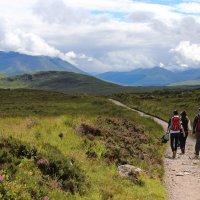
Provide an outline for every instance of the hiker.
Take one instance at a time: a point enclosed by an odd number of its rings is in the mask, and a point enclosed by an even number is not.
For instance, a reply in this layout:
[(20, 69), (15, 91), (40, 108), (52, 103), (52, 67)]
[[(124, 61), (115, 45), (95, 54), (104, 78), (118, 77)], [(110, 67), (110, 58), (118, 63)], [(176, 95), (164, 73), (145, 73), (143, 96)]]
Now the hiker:
[(198, 158), (199, 157), (200, 147), (200, 109), (199, 107), (199, 112), (194, 119), (193, 126), (193, 135), (197, 136), (196, 137), (195, 153), (195, 158)]
[(172, 158), (176, 158), (177, 148), (178, 143), (179, 139), (180, 131), (182, 129), (183, 136), (185, 137), (185, 132), (182, 126), (180, 116), (179, 118), (178, 112), (176, 109), (173, 113), (173, 117), (171, 118), (170, 119), (168, 123), (168, 131), (170, 134), (170, 140), (171, 148), (173, 153)]
[(190, 121), (185, 111), (183, 111), (182, 113), (181, 111), (180, 117), (183, 129), (184, 129), (185, 135), (185, 137), (182, 131), (182, 128), (179, 136), (180, 146), (182, 154), (185, 154), (185, 149), (186, 141), (188, 136), (188, 132), (191, 130)]

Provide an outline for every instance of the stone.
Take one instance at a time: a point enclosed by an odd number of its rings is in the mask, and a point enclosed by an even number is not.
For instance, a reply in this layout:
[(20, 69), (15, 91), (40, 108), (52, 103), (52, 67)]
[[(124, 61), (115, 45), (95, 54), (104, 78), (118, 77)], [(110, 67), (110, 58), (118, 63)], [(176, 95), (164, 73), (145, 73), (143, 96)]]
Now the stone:
[(177, 176), (185, 176), (183, 175), (185, 174), (180, 172), (175, 175)]
[(123, 177), (130, 179), (133, 179), (138, 177), (142, 172), (142, 171), (141, 169), (136, 167), (132, 165), (126, 164), (127, 165), (122, 165), (118, 167), (118, 171), (120, 176)]

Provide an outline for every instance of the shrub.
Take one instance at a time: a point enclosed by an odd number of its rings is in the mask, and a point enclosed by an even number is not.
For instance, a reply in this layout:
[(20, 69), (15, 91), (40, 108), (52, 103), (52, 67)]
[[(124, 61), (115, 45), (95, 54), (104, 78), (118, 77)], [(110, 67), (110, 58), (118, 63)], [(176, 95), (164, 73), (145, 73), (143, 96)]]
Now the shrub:
[[(12, 138), (6, 139), (1, 139), (0, 146), (3, 149), (0, 153), (0, 163), (4, 165), (6, 170), (10, 175), (10, 176), (14, 178), (14, 176), (18, 169), (18, 165), (25, 159), (31, 160), (35, 163), (35, 167), (39, 168), (44, 176), (47, 175), (53, 179), (57, 179), (61, 183), (60, 185), (61, 189), (67, 192), (71, 192), (73, 194), (78, 193), (82, 194), (85, 193), (87, 184), (86, 178), (82, 170), (81, 170), (75, 165), (74, 161), (72, 161), (66, 157), (55, 147), (49, 144), (44, 144), (43, 148), (44, 152), (42, 153), (38, 152), (36, 148), (28, 144)], [(31, 187), (28, 188), (29, 194), (37, 199), (38, 195), (41, 195), (39, 190)], [(3, 193), (3, 188), (2, 191)]]

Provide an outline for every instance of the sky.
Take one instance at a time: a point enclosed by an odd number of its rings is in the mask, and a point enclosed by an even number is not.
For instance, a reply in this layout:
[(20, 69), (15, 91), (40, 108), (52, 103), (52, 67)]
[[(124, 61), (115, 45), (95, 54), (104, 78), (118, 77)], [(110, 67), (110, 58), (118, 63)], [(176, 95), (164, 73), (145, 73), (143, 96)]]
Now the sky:
[(10, 0), (0, 0), (0, 51), (13, 51), (30, 55), (42, 55), (61, 58), (77, 66), (82, 70), (92, 73), (100, 73), (110, 71), (128, 71), (139, 68), (149, 68), (157, 66), (172, 70), (183, 70), (191, 67), (196, 68), (200, 68), (200, 0), (114, 0)]

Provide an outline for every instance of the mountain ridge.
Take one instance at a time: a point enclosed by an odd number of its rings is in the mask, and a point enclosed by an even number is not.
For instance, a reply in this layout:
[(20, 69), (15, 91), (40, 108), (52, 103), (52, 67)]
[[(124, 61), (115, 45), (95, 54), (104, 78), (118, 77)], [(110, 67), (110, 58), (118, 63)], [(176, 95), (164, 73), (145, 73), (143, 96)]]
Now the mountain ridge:
[(97, 77), (103, 80), (110, 81), (110, 82), (122, 85), (131, 86), (165, 86), (175, 82), (180, 82), (189, 80), (194, 79), (196, 79), (198, 75), (196, 74), (200, 74), (200, 69), (192, 69), (192, 68), (185, 71), (171, 71), (167, 69), (159, 67), (155, 67), (151, 68), (140, 68), (126, 72), (108, 72), (96, 75), (96, 77)]
[(10, 52), (0, 51), (0, 73), (8, 75), (14, 75), (26, 73), (41, 71), (66, 71), (84, 74), (87, 74), (75, 66), (68, 62), (56, 57), (43, 56), (39, 56), (23, 54), (16, 52)]

